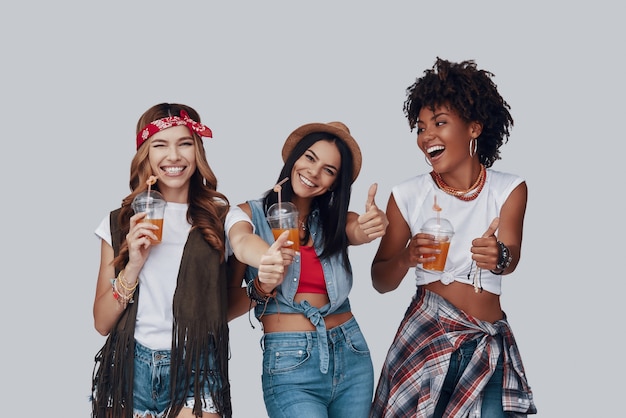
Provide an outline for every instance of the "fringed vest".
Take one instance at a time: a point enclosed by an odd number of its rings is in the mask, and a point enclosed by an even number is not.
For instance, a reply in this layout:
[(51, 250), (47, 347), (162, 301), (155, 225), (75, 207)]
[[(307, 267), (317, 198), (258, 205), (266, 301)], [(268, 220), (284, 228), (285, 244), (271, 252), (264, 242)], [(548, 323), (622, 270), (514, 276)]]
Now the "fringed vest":
[[(173, 301), (173, 315), (174, 319), (171, 354), (171, 399), (166, 417), (175, 417), (184, 405), (189, 387), (202, 388), (212, 374), (222, 382), (218, 389), (211, 387), (211, 397), (218, 411), (226, 418), (232, 417), (232, 411), (228, 370), (228, 351), (229, 333), (227, 318), (228, 297), (226, 264), (220, 261), (220, 254), (207, 243), (200, 230), (192, 227), (184, 248)], [(132, 418), (133, 410), (134, 332), (140, 288), (139, 284), (134, 297), (135, 302), (128, 305), (96, 357), (92, 380), (92, 418)], [(116, 257), (123, 238), (117, 221), (120, 208), (110, 214), (112, 243)], [(202, 407), (204, 400), (201, 391), (196, 389), (193, 413), (198, 417), (202, 416)], [(215, 369), (209, 370), (209, 356), (215, 357)], [(192, 370), (203, 371), (192, 375)]]

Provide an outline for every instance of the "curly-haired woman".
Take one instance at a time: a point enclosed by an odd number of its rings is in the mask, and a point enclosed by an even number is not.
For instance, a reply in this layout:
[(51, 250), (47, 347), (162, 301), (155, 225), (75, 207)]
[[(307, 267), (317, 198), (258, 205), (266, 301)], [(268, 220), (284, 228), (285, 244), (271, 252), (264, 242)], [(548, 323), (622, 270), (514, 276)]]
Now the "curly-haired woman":
[[(509, 129), (513, 124), (508, 105), (499, 94), (490, 72), (478, 69), (473, 61), (454, 63), (438, 58), (434, 66), (408, 88), (404, 109), (411, 129), (417, 128), (417, 144), (433, 171), (406, 180), (393, 188), (387, 207), (388, 226), (372, 264), (373, 285), (381, 294), (396, 289), (409, 270), (414, 267), (417, 290), (387, 354), (369, 417), (491, 417), (524, 416), (536, 410), (515, 340), (500, 303), (502, 277), (514, 271), (520, 260), (523, 225), (527, 199), (527, 185), (519, 176), (490, 169), (499, 157), (499, 148), (509, 136)], [(428, 270), (424, 264), (434, 259), (436, 240), (433, 235), (420, 232), (424, 222), (438, 213), (452, 222), (454, 230), (444, 271)]]

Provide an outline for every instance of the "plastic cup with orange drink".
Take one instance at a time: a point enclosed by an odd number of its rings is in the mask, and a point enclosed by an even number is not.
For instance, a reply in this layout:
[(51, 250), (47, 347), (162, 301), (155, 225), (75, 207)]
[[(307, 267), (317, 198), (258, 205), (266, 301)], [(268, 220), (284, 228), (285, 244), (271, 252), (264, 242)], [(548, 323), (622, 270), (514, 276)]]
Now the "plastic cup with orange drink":
[(272, 230), (274, 238), (277, 239), (283, 232), (287, 230), (289, 231), (288, 238), (293, 243), (292, 247), (295, 251), (299, 251), (299, 242), (300, 242), (298, 225), (300, 220), (298, 218), (299, 214), (295, 205), (289, 202), (280, 202), (271, 205), (267, 212), (267, 220)]
[(438, 242), (436, 245), (429, 245), (426, 247), (440, 250), (440, 253), (434, 254), (424, 255), (424, 257), (435, 257), (434, 261), (424, 262), (422, 265), (423, 269), (438, 271), (444, 271), (451, 240), (454, 234), (454, 229), (451, 223), (447, 219), (439, 217), (434, 217), (427, 220), (421, 228), (421, 232), (433, 235)]
[(146, 216), (141, 221), (159, 226), (159, 229), (153, 231), (157, 238), (157, 240), (151, 239), (152, 244), (157, 244), (161, 242), (162, 238), (164, 214), (167, 202), (162, 194), (155, 190), (147, 190), (137, 195), (132, 202), (131, 206), (135, 213), (145, 212)]

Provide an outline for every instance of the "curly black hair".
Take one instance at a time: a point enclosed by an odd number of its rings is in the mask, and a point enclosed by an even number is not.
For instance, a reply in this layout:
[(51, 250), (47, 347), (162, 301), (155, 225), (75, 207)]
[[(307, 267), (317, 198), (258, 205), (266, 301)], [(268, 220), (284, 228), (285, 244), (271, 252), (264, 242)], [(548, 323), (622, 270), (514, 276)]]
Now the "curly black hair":
[(494, 162), (500, 158), (499, 148), (508, 141), (510, 128), (514, 125), (513, 119), (509, 111), (510, 107), (498, 92), (496, 84), (492, 80), (493, 74), (485, 70), (479, 70), (473, 60), (468, 60), (457, 63), (451, 62), (438, 57), (432, 69), (426, 70), (421, 78), (417, 78), (414, 84), (407, 88), (407, 96), (403, 110), (408, 120), (411, 131), (415, 128), (420, 110), (424, 107), (434, 110), (438, 106), (446, 105), (456, 112), (460, 118), (467, 122), (477, 121), (482, 125), (482, 132), (477, 141), (477, 152), (480, 162), (486, 167), (491, 167)]

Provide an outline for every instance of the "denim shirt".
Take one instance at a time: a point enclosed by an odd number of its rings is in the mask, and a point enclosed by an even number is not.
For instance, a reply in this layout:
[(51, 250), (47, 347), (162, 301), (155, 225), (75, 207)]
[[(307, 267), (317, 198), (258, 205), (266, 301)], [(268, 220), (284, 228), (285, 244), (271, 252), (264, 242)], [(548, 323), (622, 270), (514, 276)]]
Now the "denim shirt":
[[(325, 322), (323, 318), (328, 314), (349, 312), (351, 310), (348, 296), (352, 286), (353, 280), (352, 274), (345, 269), (342, 260), (342, 255), (338, 253), (328, 258), (320, 259), (324, 275), (327, 292), (330, 302), (319, 309), (313, 306), (308, 301), (294, 302), (299, 283), (301, 266), (299, 253), (287, 269), (283, 283), (276, 288), (277, 293), (275, 299), (271, 299), (264, 305), (258, 304), (255, 309), (255, 315), (259, 320), (263, 314), (290, 313), (303, 313), (317, 329), (321, 357), (320, 370), (325, 374), (328, 369), (329, 356)], [(252, 216), (252, 221), (255, 227), (255, 233), (270, 245), (275, 241), (263, 209), (263, 199), (246, 202), (250, 205)], [(315, 251), (318, 256), (322, 251), (322, 235), (320, 231), (319, 210), (311, 211), (309, 226), (314, 245)], [(258, 269), (248, 266), (245, 277), (246, 282), (253, 280), (258, 274)]]

